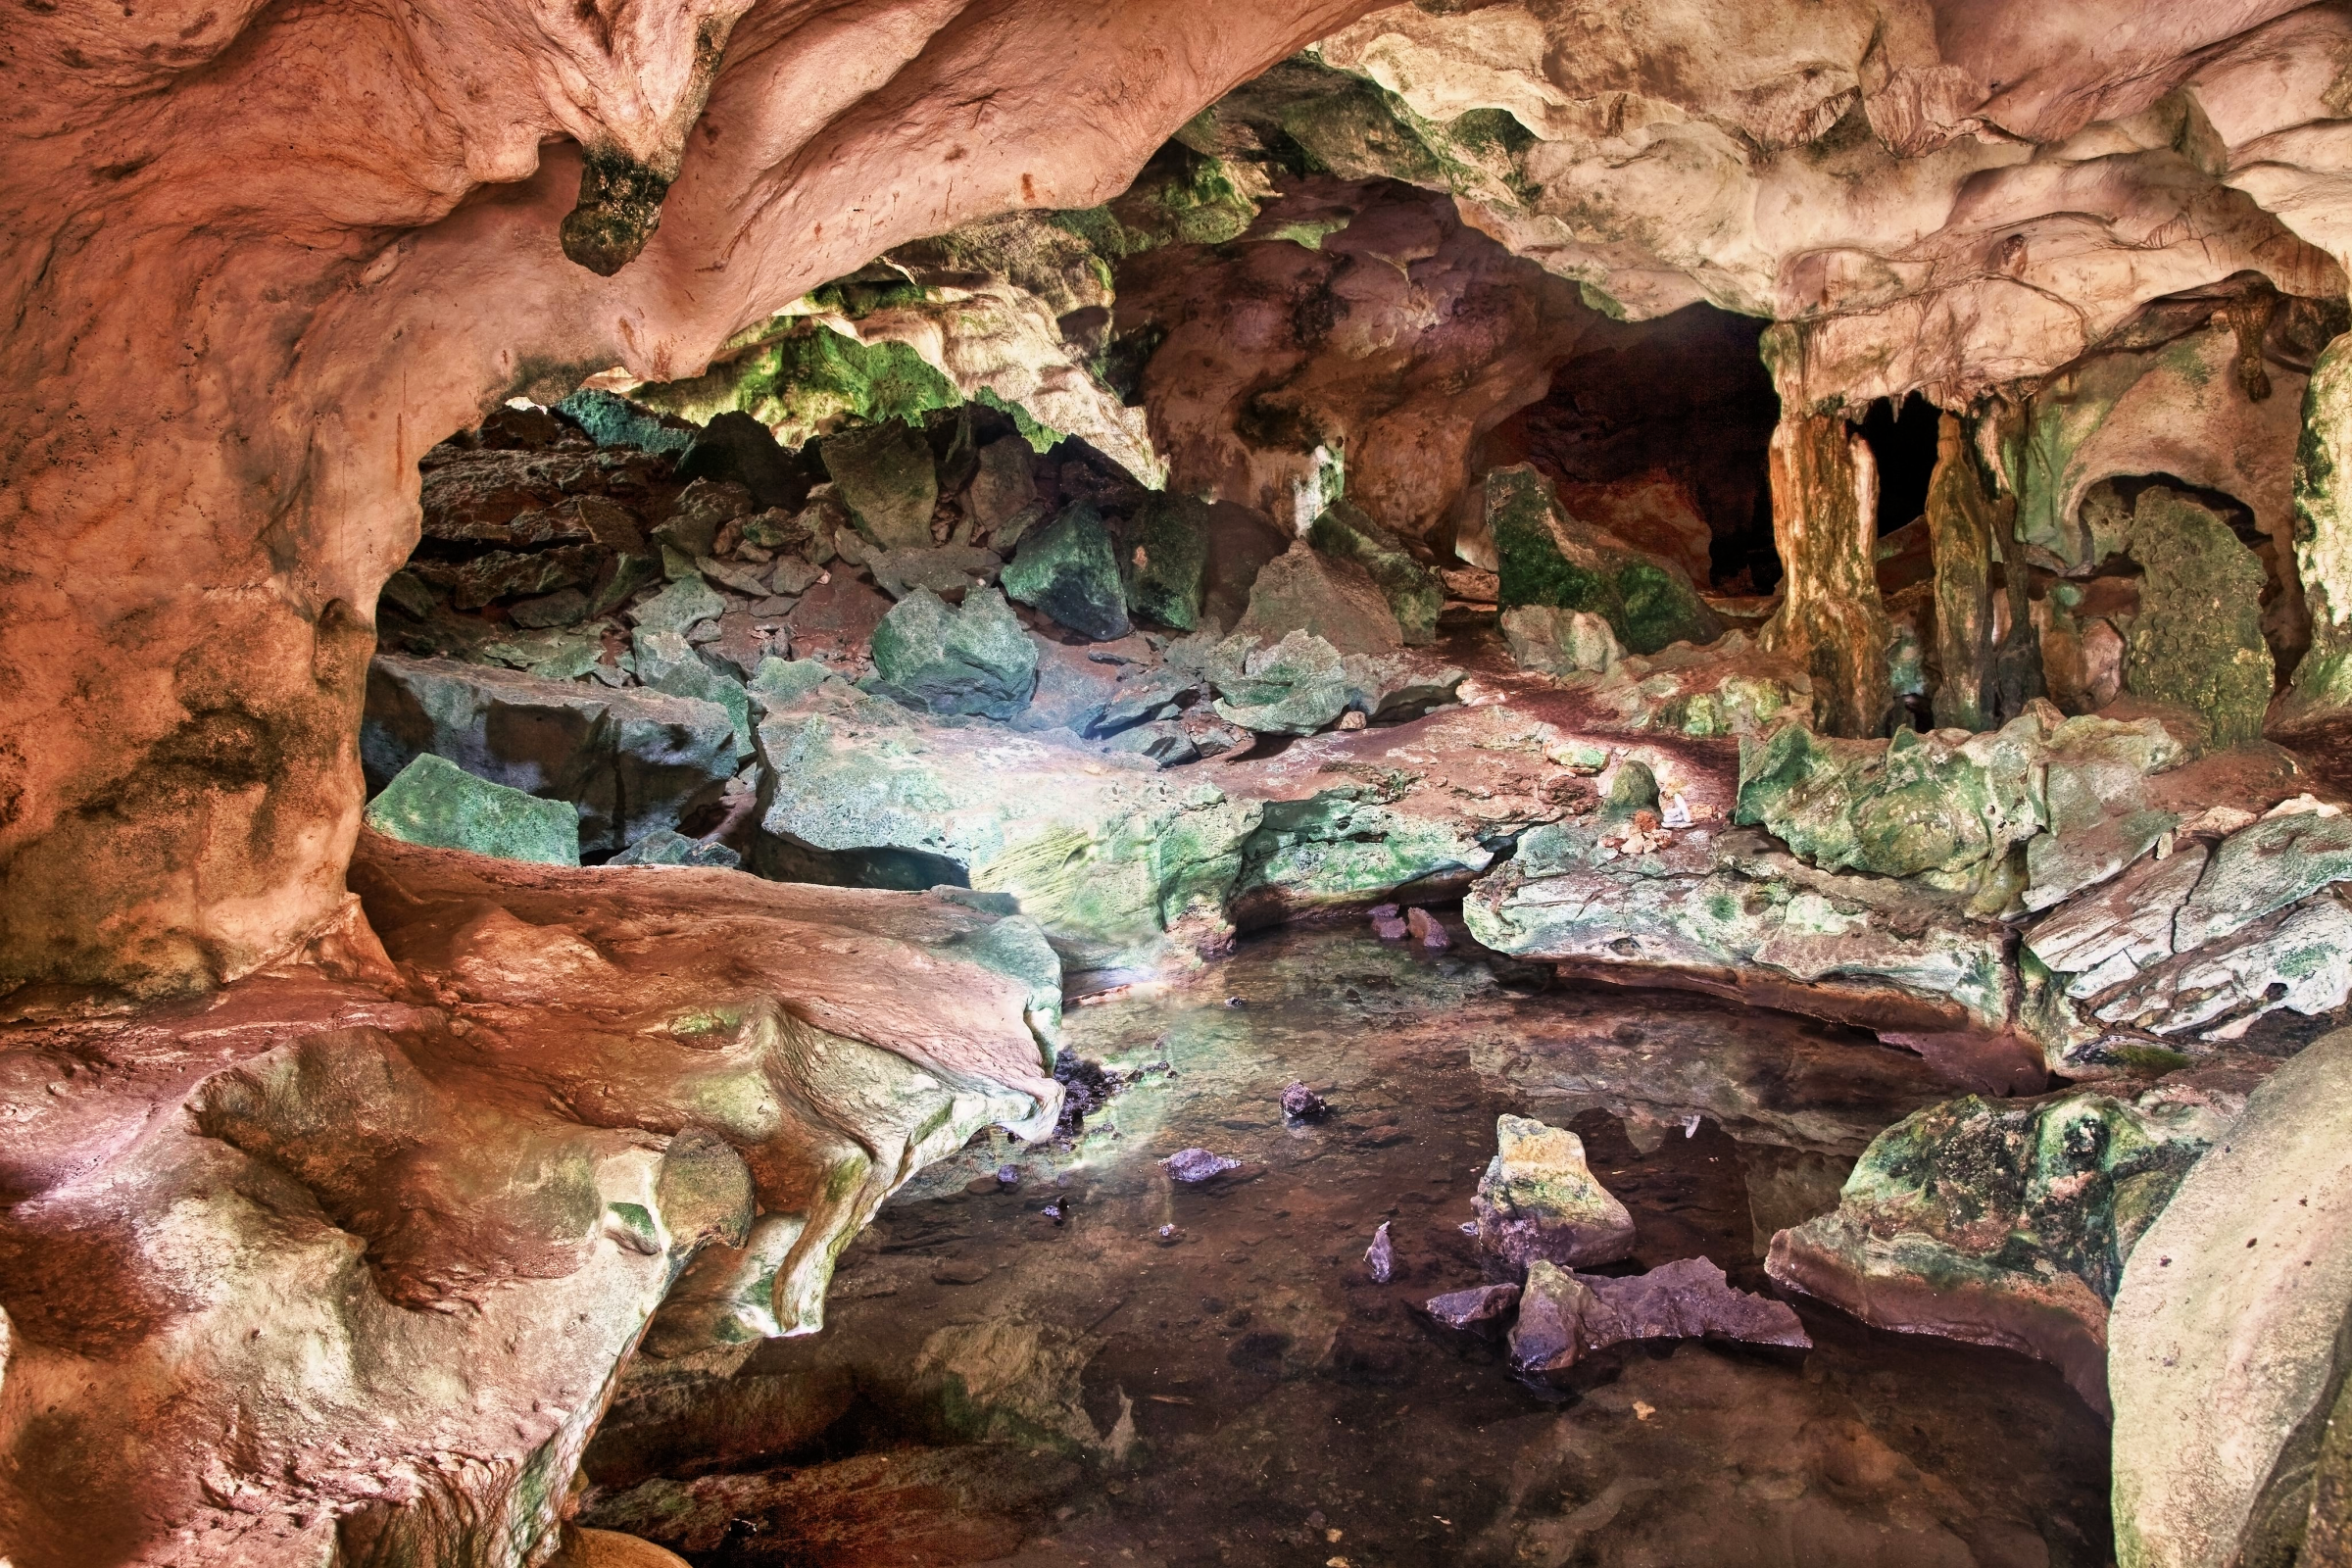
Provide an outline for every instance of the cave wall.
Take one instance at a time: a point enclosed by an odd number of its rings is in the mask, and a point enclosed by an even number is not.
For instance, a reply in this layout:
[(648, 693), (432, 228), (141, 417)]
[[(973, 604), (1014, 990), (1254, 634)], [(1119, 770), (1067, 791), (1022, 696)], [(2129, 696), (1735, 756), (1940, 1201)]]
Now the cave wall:
[[(415, 461), (426, 445), (514, 392), (556, 393), (613, 364), (652, 380), (694, 375), (741, 330), (887, 249), (1013, 208), (1084, 209), (1106, 200), (1205, 103), (1315, 38), (1323, 66), (1368, 80), (1278, 112), (1287, 135), (1335, 175), (1398, 178), (1447, 197), (1467, 223), (1569, 281), (1603, 315), (1650, 317), (1698, 300), (1789, 325), (1795, 343), (1780, 371), (1797, 418), (1921, 388), (1950, 408), (2100, 348), (2145, 302), (2251, 272), (2300, 300), (2343, 295), (2342, 72), (2352, 20), (2331, 6), (1851, 0), (1783, 9), (1705, 0), (1608, 12), (1547, 0), (1443, 9), (1304, 1), (1225, 11), (1162, 3), (623, 4), (559, 17), (487, 1), (347, 14), (173, 3), (132, 14), (61, 0), (21, 16), (3, 46), (11, 144), (0, 193), (19, 222), (0, 276), (15, 375), (0, 399), (6, 573), (0, 594), (0, 988), (40, 981), (161, 992), (238, 975), (289, 947), (336, 906), (361, 793), (351, 739), (375, 590), (415, 541)], [(1419, 518), (1438, 485), (1407, 464), (1386, 478), (1358, 464), (1364, 495)]]
[[(698, 370), (733, 332), (890, 246), (1018, 205), (1083, 206), (1110, 195), (1199, 104), (1362, 9), (1346, 3), (1283, 3), (1226, 16), (1173, 4), (931, 4), (614, 7), (571, 17), (498, 2), (354, 13), (167, 4), (137, 14), (71, 2), (19, 15), (5, 45), (11, 143), (0, 203), (21, 216), (0, 282), (13, 373), (0, 399), (1, 662), (14, 671), (0, 712), (0, 992), (34, 981), (162, 992), (232, 978), (286, 951), (336, 908), (363, 794), (354, 742), (375, 591), (416, 543), (416, 457), (509, 394), (560, 392), (613, 363), (662, 380)], [(581, 189), (583, 145), (599, 160), (677, 172), (644, 254), (609, 278), (565, 257), (561, 229)]]

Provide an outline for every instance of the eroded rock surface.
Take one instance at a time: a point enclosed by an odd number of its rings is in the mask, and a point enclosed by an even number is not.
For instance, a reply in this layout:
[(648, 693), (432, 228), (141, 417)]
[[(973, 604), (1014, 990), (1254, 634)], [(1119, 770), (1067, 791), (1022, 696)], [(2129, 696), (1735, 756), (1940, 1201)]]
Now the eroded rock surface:
[(777, 887), (726, 871), (530, 868), (368, 837), (353, 875), (367, 903), (301, 966), (251, 979), (178, 1012), (13, 1022), (0, 1044), (8, 1124), (0, 1296), (10, 1328), (0, 1398), (0, 1533), (18, 1563), (279, 1561), (342, 1551), (344, 1561), (519, 1564), (553, 1540), (567, 1482), (622, 1360), (639, 1341), (701, 1346), (815, 1329), (834, 1255), (895, 1186), (991, 1120), (1043, 1133), (1060, 1102), (1046, 1060), (1060, 995), (1051, 953), (1022, 949), (1024, 923), (939, 899)]

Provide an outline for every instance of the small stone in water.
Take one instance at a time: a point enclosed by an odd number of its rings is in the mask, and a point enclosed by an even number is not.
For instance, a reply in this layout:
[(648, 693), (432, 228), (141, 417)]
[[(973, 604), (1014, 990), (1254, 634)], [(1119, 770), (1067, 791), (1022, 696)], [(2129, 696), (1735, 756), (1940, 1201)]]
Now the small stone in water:
[(1046, 1206), (1040, 1210), (1041, 1216), (1049, 1219), (1057, 1226), (1063, 1223), (1064, 1214), (1061, 1202), (1057, 1201)]
[(1462, 1234), (1475, 1236), (1478, 1232), (1477, 1222), (1473, 1220), (1460, 1223), (1457, 1228)]
[(1385, 904), (1374, 907), (1367, 911), (1376, 936), (1385, 941), (1402, 940), (1408, 933), (1408, 924), (1396, 904)]
[(1302, 1082), (1294, 1082), (1283, 1090), (1280, 1101), (1282, 1111), (1291, 1118), (1309, 1121), (1320, 1120), (1328, 1114), (1329, 1108), (1327, 1102)]
[(1181, 1234), (1173, 1223), (1160, 1226), (1156, 1234), (1158, 1244), (1164, 1247), (1177, 1245), (1181, 1239)]
[(1374, 1282), (1385, 1284), (1391, 1282), (1395, 1269), (1395, 1258), (1390, 1230), (1390, 1222), (1384, 1221), (1377, 1229), (1373, 1240), (1365, 1254)]
[(1417, 907), (1407, 911), (1406, 919), (1411, 935), (1427, 949), (1444, 949), (1449, 946), (1449, 940), (1444, 926), (1425, 910)]
[(1000, 1166), (995, 1173), (995, 1178), (998, 1183), (1006, 1188), (1017, 1186), (1021, 1179), (1022, 1174), (1018, 1166), (1008, 1163)]
[(1454, 1292), (1430, 1298), (1423, 1307), (1435, 1320), (1456, 1329), (1468, 1329), (1498, 1320), (1516, 1307), (1522, 1288), (1515, 1284), (1499, 1284)]
[(1247, 1005), (1245, 999), (1239, 996), (1230, 996), (1226, 999), (1225, 1005), (1229, 1008), (1240, 1008)]
[(1195, 1147), (1181, 1151), (1163, 1161), (1174, 1180), (1197, 1185), (1240, 1166), (1240, 1159), (1214, 1153), (1204, 1149)]

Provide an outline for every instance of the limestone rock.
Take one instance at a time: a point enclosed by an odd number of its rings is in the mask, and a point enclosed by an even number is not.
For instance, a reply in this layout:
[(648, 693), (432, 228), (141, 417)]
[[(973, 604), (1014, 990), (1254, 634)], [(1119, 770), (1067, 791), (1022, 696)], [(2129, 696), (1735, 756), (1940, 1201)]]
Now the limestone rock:
[(1522, 1286), (1512, 1283), (1472, 1288), (1429, 1298), (1423, 1308), (1438, 1321), (1454, 1329), (1471, 1329), (1501, 1321), (1515, 1309), (1521, 1297)]
[(731, 480), (706, 478), (693, 479), (675, 499), (663, 520), (653, 530), (653, 539), (694, 560), (712, 556), (718, 536), (728, 524), (753, 513), (756, 504), (750, 489)]
[(994, 536), (1038, 500), (1032, 465), (1034, 456), (1027, 442), (1016, 435), (1004, 437), (980, 447), (973, 478), (966, 492), (967, 509), (976, 532), (983, 537)]
[(1497, 1150), (1481, 1180), (1474, 1201), (1480, 1247), (1516, 1273), (1540, 1261), (1563, 1265), (1588, 1265), (1616, 1261), (1632, 1253), (1634, 1222), (1622, 1203), (1595, 1180), (1587, 1165), (1582, 1141), (1573, 1133), (1507, 1113), (1496, 1120)]
[(725, 845), (693, 839), (672, 829), (662, 828), (648, 834), (606, 862), (610, 865), (689, 866), (734, 869), (741, 865), (741, 856)]
[(892, 608), (892, 602), (861, 579), (838, 567), (828, 577), (806, 590), (786, 617), (793, 648), (805, 655), (826, 654), (838, 662), (853, 662), (865, 659), (877, 629)]
[(2134, 1250), (2188, 1169), (2228, 1132), (2259, 1076), (2243, 1069), (2210, 1068), (2176, 1076), (2132, 1095), (2081, 1089), (2029, 1101), (1989, 1101), (1973, 1096), (1916, 1113), (1875, 1139), (1846, 1183), (1838, 1211), (1775, 1236), (1767, 1267), (1776, 1281), (1820, 1297), (1874, 1324), (2021, 1349), (2056, 1363), (2085, 1399), (2104, 1408), (2107, 1311)]
[(626, 614), (633, 624), (646, 631), (682, 633), (694, 624), (718, 617), (727, 608), (727, 601), (710, 588), (699, 572), (689, 571), (655, 595), (630, 609)]
[(420, 754), (445, 756), (470, 774), (532, 794), (553, 797), (575, 808), (579, 852), (610, 855), (657, 828), (670, 827), (699, 795), (716, 789), (737, 768), (733, 723), (725, 708), (644, 689), (621, 690), (541, 679), (486, 666), (380, 654), (370, 668), (359, 749), (369, 782), (380, 789)]
[(424, 753), (408, 763), (369, 804), (365, 819), (373, 829), (406, 842), (430, 848), (462, 850), (498, 858), (576, 867), (579, 862), (579, 814), (564, 801), (547, 800), (473, 776), (444, 758)]
[(1623, 1278), (1577, 1274), (1544, 1259), (1530, 1263), (1509, 1342), (1512, 1364), (1526, 1374), (1563, 1373), (1592, 1352), (1620, 1344), (1654, 1339), (1714, 1338), (1807, 1350), (1813, 1346), (1792, 1309), (1784, 1302), (1731, 1288), (1721, 1267), (1703, 1257), (1664, 1264), (1642, 1275)]
[(2262, 634), (2260, 605), (2266, 579), (2260, 564), (2220, 517), (2194, 501), (2153, 489), (2140, 497), (2134, 514), (2132, 552), (2145, 568), (2139, 611), (2126, 636), (2124, 685), (2135, 695), (2187, 708), (2204, 719), (2217, 747), (2258, 740), (2273, 693), (2274, 662)]
[(886, 422), (826, 437), (821, 448), (826, 470), (862, 535), (881, 549), (925, 549), (934, 543), (931, 524), (939, 498), (937, 473), (931, 449), (921, 432), (897, 418)]
[(1394, 612), (1406, 646), (1423, 646), (1435, 641), (1438, 616), (1444, 606), (1445, 590), (1432, 571), (1413, 557), (1398, 538), (1344, 499), (1334, 503), (1312, 523), (1307, 536), (1310, 547), (1336, 559), (1351, 561), (1364, 567)]
[(707, 478), (730, 481), (744, 486), (755, 509), (796, 511), (806, 503), (810, 481), (796, 456), (784, 451), (766, 425), (744, 412), (729, 410), (712, 416), (678, 459), (676, 474), (688, 481)]
[(1127, 609), (1134, 616), (1180, 631), (1194, 631), (1201, 625), (1215, 508), (1190, 497), (1159, 492), (1150, 495), (1120, 535)]
[(1272, 645), (1259, 645), (1241, 632), (1219, 645), (1208, 675), (1220, 695), (1213, 705), (1217, 714), (1253, 733), (1309, 735), (1333, 723), (1348, 706), (1351, 689), (1348, 667), (1337, 649), (1323, 638), (1296, 629)]
[(996, 589), (975, 590), (954, 609), (926, 589), (916, 589), (890, 611), (873, 632), (873, 658), (878, 676), (912, 702), (932, 711), (1009, 719), (1027, 705), (1037, 683), (1038, 652)]
[(1624, 652), (1606, 618), (1590, 612), (1528, 604), (1502, 612), (1500, 627), (1514, 659), (1522, 668), (1549, 674), (1605, 673), (1622, 660)]
[(1205, 519), (1206, 553), (1200, 627), (1223, 634), (1235, 628), (1248, 612), (1250, 593), (1261, 570), (1291, 548), (1296, 539), (1264, 514), (1231, 502), (1221, 501), (1209, 505)]
[(1610, 535), (1567, 515), (1546, 481), (1531, 467), (1524, 466), (1490, 472), (1486, 485), (1486, 521), (1499, 555), (1499, 601), (1505, 610), (1528, 604), (1595, 612), (1608, 621), (1627, 650), (1649, 655), (1675, 642), (1706, 643), (1721, 634), (1722, 625), (1679, 565), (1642, 554)]
[(632, 642), (638, 676), (647, 688), (695, 701), (714, 705), (726, 710), (736, 742), (735, 757), (739, 760), (751, 755), (751, 703), (743, 683), (719, 671), (702, 658), (681, 634), (669, 631), (654, 631), (640, 627)]
[(2226, 1562), (2272, 1560), (2249, 1552), (2280, 1524), (2324, 1523), (2341, 1540), (2341, 1497), (2312, 1505), (2313, 1474), (2336, 1384), (2344, 1377), (2343, 1326), (2352, 1307), (2352, 1149), (2342, 1131), (2352, 1120), (2352, 1033), (2338, 1031), (2308, 1047), (2253, 1091), (2226, 1139), (2188, 1171), (2126, 1263), (2114, 1301), (2105, 1383), (2115, 1410), (2114, 1491), (2119, 1561), (2132, 1568), (2218, 1568)]
[(1004, 596), (1035, 608), (1058, 623), (1095, 642), (1113, 641), (1130, 632), (1119, 563), (1110, 536), (1095, 509), (1082, 502), (1069, 506), (1051, 524), (1024, 532), (1013, 560), (1003, 571)]
[(598, 389), (576, 390), (555, 406), (557, 411), (576, 423), (601, 447), (627, 447), (650, 453), (681, 453), (691, 445), (698, 430), (690, 422), (637, 405), (613, 392)]
[(1303, 632), (1344, 654), (1379, 654), (1402, 646), (1403, 634), (1384, 595), (1361, 564), (1322, 555), (1301, 539), (1259, 571), (1250, 593), (1248, 612), (1234, 629), (1234, 635), (1272, 641)]
[(546, 1568), (688, 1568), (683, 1558), (640, 1537), (600, 1529), (570, 1528), (565, 1531), (563, 1548), (547, 1562)]

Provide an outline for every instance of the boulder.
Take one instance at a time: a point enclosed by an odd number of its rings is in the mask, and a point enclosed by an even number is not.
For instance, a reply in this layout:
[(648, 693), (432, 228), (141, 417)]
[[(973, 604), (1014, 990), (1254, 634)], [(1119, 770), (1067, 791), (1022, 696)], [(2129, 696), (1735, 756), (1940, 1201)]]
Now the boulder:
[(2138, 611), (2125, 636), (2124, 686), (2134, 695), (2187, 709), (2205, 720), (2215, 746), (2244, 745), (2259, 739), (2273, 692), (2275, 664), (2262, 631), (2261, 603), (2267, 580), (2262, 564), (2223, 519), (2201, 504), (2162, 486), (2142, 493), (2133, 511), (2132, 553), (2144, 568)]
[(1335, 559), (1350, 561), (1364, 567), (1394, 612), (1406, 646), (1424, 646), (1436, 641), (1437, 621), (1446, 600), (1446, 590), (1433, 571), (1414, 557), (1399, 538), (1343, 499), (1326, 508), (1309, 528), (1307, 539), (1312, 548)]
[(1793, 1310), (1784, 1301), (1731, 1288), (1722, 1267), (1703, 1257), (1677, 1260), (1638, 1276), (1617, 1278), (1579, 1274), (1542, 1259), (1531, 1262), (1508, 1342), (1512, 1365), (1524, 1374), (1562, 1374), (1590, 1354), (1612, 1346), (1645, 1340), (1700, 1338), (1725, 1339), (1794, 1349), (1809, 1349), (1813, 1345)]
[(677, 460), (676, 474), (685, 479), (707, 478), (732, 481), (745, 487), (757, 508), (796, 511), (806, 503), (811, 480), (796, 455), (781, 447), (768, 427), (750, 414), (731, 409), (714, 416)]
[(791, 705), (822, 685), (832, 672), (827, 666), (813, 660), (787, 660), (770, 656), (760, 662), (747, 685), (747, 693), (757, 703), (770, 710)]
[(1012, 434), (988, 443), (977, 450), (975, 470), (965, 494), (965, 512), (976, 537), (991, 538), (1038, 502), (1033, 470), (1034, 453), (1026, 439)]
[(939, 499), (934, 456), (923, 432), (897, 418), (882, 423), (825, 436), (820, 448), (827, 472), (859, 532), (875, 546), (884, 549), (929, 548), (933, 543), (932, 522)]
[(1587, 1265), (1616, 1261), (1632, 1254), (1635, 1225), (1626, 1207), (1593, 1177), (1586, 1162), (1583, 1143), (1577, 1134), (1507, 1113), (1496, 1120), (1497, 1151), (1485, 1171), (1473, 1200), (1480, 1247), (1516, 1274), (1540, 1260), (1568, 1265)]
[(712, 555), (718, 536), (729, 523), (753, 514), (755, 502), (749, 488), (729, 480), (699, 478), (689, 483), (671, 505), (662, 521), (653, 529), (652, 538), (693, 560)]
[(742, 864), (740, 855), (726, 845), (695, 839), (670, 828), (660, 828), (642, 838), (605, 863), (612, 865), (675, 866), (737, 868)]
[(361, 759), (370, 786), (380, 789), (418, 756), (429, 753), (450, 759), (468, 773), (576, 808), (578, 850), (589, 855), (612, 854), (656, 828), (672, 826), (698, 797), (720, 786), (737, 769), (734, 725), (725, 707), (655, 691), (551, 681), (488, 666), (384, 654), (371, 663), (360, 739)]
[(1775, 1281), (1823, 1298), (1875, 1325), (2022, 1350), (2057, 1364), (2086, 1400), (2104, 1409), (2108, 1308), (2135, 1248), (2191, 1165), (2226, 1135), (2260, 1074), (2241, 1067), (2210, 1067), (2175, 1075), (2134, 1093), (2080, 1089), (2035, 1099), (1999, 1101), (1971, 1096), (1914, 1113), (1874, 1139), (1846, 1183), (1837, 1211), (1775, 1235), (1766, 1267)]
[(1594, 612), (1525, 604), (1502, 612), (1500, 626), (1515, 662), (1523, 668), (1545, 674), (1603, 673), (1615, 666), (1625, 655), (1608, 620)]
[(431, 848), (461, 850), (497, 858), (575, 867), (579, 862), (579, 818), (570, 806), (478, 778), (444, 758), (423, 753), (404, 767), (367, 807), (364, 819), (368, 827), (404, 842)]
[(1263, 513), (1231, 501), (1212, 502), (1205, 514), (1206, 548), (1200, 626), (1222, 634), (1236, 627), (1248, 612), (1251, 592), (1261, 570), (1292, 547), (1297, 537)]
[(751, 703), (743, 683), (711, 666), (678, 632), (650, 631), (641, 627), (633, 637), (633, 652), (638, 677), (648, 689), (718, 706), (727, 712), (736, 741), (736, 758), (740, 760), (751, 756)]
[(1109, 641), (1126, 636), (1130, 630), (1118, 558), (1109, 534), (1095, 508), (1082, 502), (1070, 505), (1048, 525), (1024, 532), (1013, 560), (1004, 568), (1002, 582), (1006, 597), (1037, 609), (1057, 623), (1094, 642)]
[(1305, 632), (1344, 654), (1380, 654), (1402, 647), (1403, 633), (1384, 595), (1361, 564), (1322, 555), (1301, 539), (1259, 571), (1250, 593), (1248, 611), (1234, 630), (1234, 635), (1271, 642), (1295, 632)]
[(882, 619), (892, 611), (892, 601), (861, 579), (837, 565), (827, 578), (807, 589), (786, 616), (792, 647), (806, 656), (825, 652), (842, 661), (864, 659)]
[(609, 551), (597, 545), (562, 545), (551, 549), (521, 552), (498, 550), (461, 562), (414, 561), (408, 569), (418, 579), (449, 592), (457, 610), (477, 611), (502, 599), (542, 596), (566, 588), (580, 588), (594, 583), (612, 557)]
[(967, 595), (960, 607), (952, 608), (930, 591), (917, 588), (883, 616), (872, 637), (873, 658), (877, 675), (909, 704), (932, 711), (1010, 719), (1026, 706), (1037, 684), (1038, 651), (997, 589), (979, 589)]
[(930, 548), (875, 551), (869, 555), (867, 564), (877, 585), (896, 599), (916, 588), (924, 588), (942, 596), (958, 599), (973, 588), (998, 582), (1004, 563), (993, 552), (976, 546), (952, 544)]
[(2225, 1563), (2336, 1562), (2347, 1532), (2342, 1447), (2348, 1411), (2340, 1394), (2352, 1366), (2352, 1031), (2337, 1031), (2308, 1047), (2253, 1091), (2226, 1137), (2190, 1169), (2125, 1265), (2111, 1319), (2105, 1382), (2115, 1414), (2113, 1463), (2117, 1559), (2128, 1568), (2222, 1568)]
[(716, 618), (728, 608), (726, 600), (710, 588), (699, 572), (690, 571), (625, 612), (632, 624), (646, 631), (682, 633), (696, 623)]
[(1348, 708), (1352, 689), (1346, 662), (1330, 643), (1301, 629), (1267, 647), (1240, 633), (1218, 645), (1206, 673), (1220, 696), (1213, 705), (1217, 714), (1240, 727), (1258, 733), (1307, 735), (1329, 726)]
[(1499, 558), (1499, 602), (1504, 609), (1529, 604), (1593, 612), (1606, 618), (1627, 650), (1647, 656), (1675, 642), (1706, 643), (1721, 635), (1722, 625), (1680, 565), (1637, 550), (1603, 530), (1579, 522), (1561, 507), (1548, 482), (1531, 466), (1523, 465), (1491, 472), (1486, 479), (1485, 516)]
[(1201, 625), (1215, 508), (1192, 497), (1155, 491), (1147, 498), (1120, 533), (1121, 564), (1128, 611), (1134, 616), (1180, 631), (1193, 631)]

